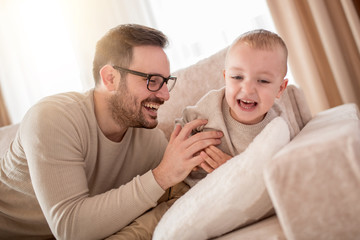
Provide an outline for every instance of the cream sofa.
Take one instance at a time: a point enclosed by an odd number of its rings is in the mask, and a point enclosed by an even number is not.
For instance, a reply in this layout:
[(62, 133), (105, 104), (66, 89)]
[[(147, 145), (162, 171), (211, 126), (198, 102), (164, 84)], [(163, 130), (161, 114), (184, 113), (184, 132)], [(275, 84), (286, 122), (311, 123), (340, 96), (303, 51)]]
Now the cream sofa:
[[(358, 108), (355, 104), (345, 104), (319, 113), (314, 116), (310, 116), (305, 101), (299, 102), (300, 97), (296, 93), (288, 95), (289, 100), (285, 101), (293, 112), (299, 128), (296, 133), (296, 137), (275, 155), (272, 162), (264, 171), (264, 180), (277, 214), (260, 221), (233, 231), (217, 238), (222, 240), (233, 239), (335, 239), (360, 239), (360, 116)], [(173, 73), (178, 76), (177, 85), (170, 95), (171, 99), (160, 108), (159, 117), (159, 127), (169, 137), (174, 125), (175, 118), (180, 117), (183, 108), (188, 105), (193, 105), (207, 92), (212, 89), (217, 89), (224, 86), (222, 71), (226, 48), (210, 57), (201, 61), (194, 65)], [(15, 134), (19, 124), (0, 128), (0, 156), (5, 152)]]

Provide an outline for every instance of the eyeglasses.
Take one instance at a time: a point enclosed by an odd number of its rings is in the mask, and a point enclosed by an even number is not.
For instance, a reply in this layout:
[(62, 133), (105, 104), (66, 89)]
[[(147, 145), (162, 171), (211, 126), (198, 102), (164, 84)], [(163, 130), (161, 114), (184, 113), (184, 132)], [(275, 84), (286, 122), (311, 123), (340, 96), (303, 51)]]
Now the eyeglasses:
[(177, 77), (170, 76), (166, 78), (158, 74), (148, 74), (132, 70), (117, 66), (113, 65), (113, 68), (122, 71), (135, 75), (143, 77), (145, 77), (147, 81), (147, 89), (152, 92), (155, 92), (161, 89), (164, 83), (166, 83), (169, 92), (172, 90), (175, 85), (177, 78)]

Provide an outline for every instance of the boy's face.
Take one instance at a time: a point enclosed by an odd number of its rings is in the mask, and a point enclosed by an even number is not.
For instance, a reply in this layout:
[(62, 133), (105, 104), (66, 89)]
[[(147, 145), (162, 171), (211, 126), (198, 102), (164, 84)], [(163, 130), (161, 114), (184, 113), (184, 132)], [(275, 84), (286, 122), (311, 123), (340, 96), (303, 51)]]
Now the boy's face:
[(236, 120), (244, 124), (256, 124), (263, 120), (264, 116), (273, 105), (276, 98), (279, 98), (287, 85), (287, 79), (283, 79), (286, 73), (286, 62), (285, 55), (280, 47), (270, 50), (266, 50), (253, 48), (246, 44), (242, 43), (237, 43), (229, 52), (226, 60), (224, 74), (226, 85), (225, 97), (230, 108), (230, 115)]

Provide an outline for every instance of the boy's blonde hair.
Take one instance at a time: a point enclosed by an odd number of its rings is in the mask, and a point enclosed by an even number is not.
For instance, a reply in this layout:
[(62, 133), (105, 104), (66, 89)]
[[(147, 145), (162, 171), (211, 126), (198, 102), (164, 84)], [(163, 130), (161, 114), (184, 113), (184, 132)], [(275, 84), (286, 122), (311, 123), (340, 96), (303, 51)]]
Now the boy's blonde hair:
[(285, 75), (287, 71), (287, 64), (288, 51), (285, 43), (281, 37), (275, 33), (272, 32), (267, 30), (261, 29), (257, 29), (255, 30), (249, 31), (242, 34), (237, 38), (234, 41), (231, 45), (228, 50), (228, 52), (236, 45), (240, 43), (242, 43), (246, 44), (252, 48), (266, 50), (274, 50), (275, 48), (280, 47), (283, 51), (285, 59)]

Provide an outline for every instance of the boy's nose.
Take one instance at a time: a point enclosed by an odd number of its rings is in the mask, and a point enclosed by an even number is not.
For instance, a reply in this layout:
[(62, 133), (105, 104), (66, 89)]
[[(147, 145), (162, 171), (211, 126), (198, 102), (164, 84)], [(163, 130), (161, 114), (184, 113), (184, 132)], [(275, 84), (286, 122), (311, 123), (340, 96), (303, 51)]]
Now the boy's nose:
[(242, 86), (243, 91), (247, 93), (247, 94), (251, 94), (253, 93), (255, 89), (255, 85), (254, 85), (253, 81), (249, 80), (250, 81), (243, 81)]

